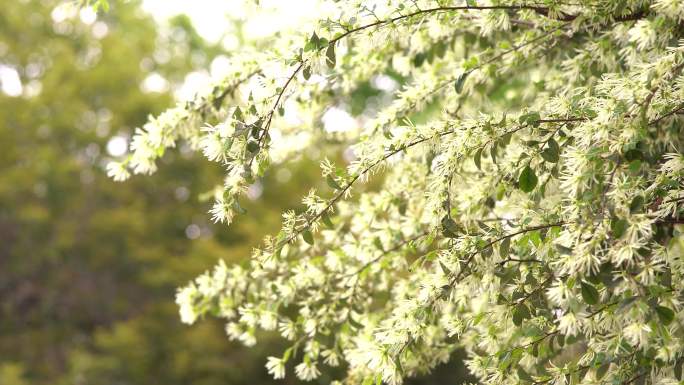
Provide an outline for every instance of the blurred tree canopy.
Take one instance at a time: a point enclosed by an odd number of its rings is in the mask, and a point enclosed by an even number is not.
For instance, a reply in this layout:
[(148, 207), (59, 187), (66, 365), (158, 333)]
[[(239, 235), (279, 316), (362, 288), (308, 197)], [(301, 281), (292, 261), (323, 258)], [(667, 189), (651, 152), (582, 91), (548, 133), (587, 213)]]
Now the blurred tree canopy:
[[(221, 258), (245, 255), (264, 229), (274, 229), (279, 218), (267, 215), (228, 232), (214, 227), (203, 218), (207, 205), (197, 200), (198, 194), (212, 187), (221, 169), (197, 161), (193, 155), (168, 154), (179, 167), (123, 186), (107, 179), (102, 170), (110, 135), (128, 135), (152, 113), (158, 113), (172, 102), (170, 93), (144, 93), (140, 86), (153, 71), (172, 82), (181, 80), (194, 65), (204, 65), (221, 50), (202, 41), (183, 16), (171, 21), (171, 33), (159, 34), (152, 19), (140, 11), (137, 1), (118, 5), (115, 12), (100, 14), (96, 21), (86, 12), (59, 6), (54, 1), (21, 1), (5, 4), (0, 11), (0, 66), (18, 71), (24, 94), (15, 98), (0, 92), (0, 243), (0, 381), (3, 385), (63, 383), (76, 384), (198, 384), (253, 383), (268, 379), (260, 360), (248, 360), (243, 350), (226, 343), (222, 324), (209, 322), (193, 329), (181, 326), (173, 299), (175, 288)], [(301, 191), (281, 190), (276, 206), (296, 202)], [(160, 52), (168, 56), (163, 64), (153, 58)], [(274, 203), (273, 195), (262, 197)]]

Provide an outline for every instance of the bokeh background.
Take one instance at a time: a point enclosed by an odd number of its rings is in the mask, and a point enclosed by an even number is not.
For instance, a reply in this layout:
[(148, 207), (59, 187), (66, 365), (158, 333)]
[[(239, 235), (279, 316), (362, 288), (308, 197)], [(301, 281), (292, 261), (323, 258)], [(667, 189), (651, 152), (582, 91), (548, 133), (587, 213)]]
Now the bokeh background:
[[(210, 204), (200, 198), (221, 180), (221, 169), (182, 146), (166, 153), (159, 172), (150, 177), (135, 177), (125, 183), (114, 183), (105, 176), (104, 165), (113, 157), (125, 152), (128, 139), (147, 117), (168, 108), (214, 76), (219, 76), (223, 64), (244, 44), (256, 44), (281, 28), (296, 27), (315, 15), (315, 7), (293, 7), (275, 3), (261, 20), (247, 17), (227, 1), (113, 1), (109, 12), (82, 9), (54, 0), (11, 0), (0, 6), (0, 385), (51, 384), (144, 385), (219, 385), (300, 383), (292, 376), (282, 381), (271, 380), (263, 366), (268, 355), (282, 352), (281, 342), (274, 336), (266, 336), (252, 349), (228, 341), (220, 321), (206, 319), (190, 327), (180, 323), (174, 301), (175, 289), (224, 259), (227, 263), (244, 263), (263, 236), (278, 230), (281, 211), (299, 207), (300, 198), (318, 179), (317, 154), (309, 154), (269, 173), (250, 194), (249, 214), (230, 227), (212, 224), (206, 213)], [(429, 376), (412, 380), (413, 384), (455, 384), (471, 381), (458, 357)], [(381, 87), (368, 84), (357, 91), (349, 113), (337, 111), (336, 119), (349, 119), (365, 110), (365, 103), (383, 92)], [(285, 9), (299, 9), (299, 17), (284, 17)], [(322, 376), (319, 383), (328, 383), (331, 377)]]

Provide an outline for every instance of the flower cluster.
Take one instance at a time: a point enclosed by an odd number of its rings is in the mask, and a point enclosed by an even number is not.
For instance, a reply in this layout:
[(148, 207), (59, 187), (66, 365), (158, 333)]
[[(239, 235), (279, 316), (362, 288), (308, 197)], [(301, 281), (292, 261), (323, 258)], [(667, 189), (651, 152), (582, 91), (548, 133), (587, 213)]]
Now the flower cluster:
[[(283, 162), (309, 145), (325, 143), (329, 136), (319, 127), (325, 109), (348, 100), (354, 91), (379, 75), (395, 77), (402, 85), (389, 100), (359, 118), (361, 126), (335, 138), (351, 147), (355, 158), (344, 167), (325, 160), (321, 166), (329, 191), (309, 193), (303, 200), (305, 210), (284, 213), (282, 230), (255, 250), (248, 268), (219, 265), (177, 292), (182, 321), (190, 324), (209, 314), (226, 320), (228, 337), (251, 346), (262, 330), (277, 331), (292, 344), (280, 357), (269, 357), (265, 368), (276, 378), (283, 378), (291, 365), (300, 380), (315, 380), (327, 368), (345, 364), (348, 383), (399, 383), (449, 360), (452, 352), (462, 346), (468, 353), (467, 366), (482, 382), (501, 384), (653, 383), (669, 384), (681, 381), (684, 356), (682, 297), (684, 270), (681, 251), (684, 193), (683, 121), (684, 107), (684, 3), (680, 1), (604, 0), (546, 1), (357, 0), (340, 2), (328, 1), (331, 14), (315, 30), (283, 36), (273, 41), (272, 54), (255, 54), (237, 62), (234, 74), (206, 93), (155, 118), (136, 133), (129, 158), (108, 168), (117, 181), (133, 173), (152, 173), (164, 151), (182, 139), (227, 170), (211, 214), (216, 221), (229, 222), (241, 211), (239, 196), (275, 162)], [(362, 190), (361, 183), (372, 178), (382, 181), (378, 191)], [(287, 117), (290, 110), (299, 112), (296, 125)]]

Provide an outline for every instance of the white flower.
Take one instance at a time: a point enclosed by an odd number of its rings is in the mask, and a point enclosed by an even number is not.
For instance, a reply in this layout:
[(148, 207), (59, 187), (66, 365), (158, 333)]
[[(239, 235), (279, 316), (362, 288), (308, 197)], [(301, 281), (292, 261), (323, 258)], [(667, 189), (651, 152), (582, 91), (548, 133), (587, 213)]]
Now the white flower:
[(315, 336), (317, 327), (317, 323), (316, 319), (310, 318), (305, 321), (304, 328), (305, 333), (310, 336)]
[(202, 138), (200, 141), (200, 146), (206, 158), (212, 161), (225, 161), (226, 157), (227, 149), (225, 148), (226, 144), (225, 140), (216, 133), (210, 133)]
[(294, 340), (296, 337), (296, 326), (294, 322), (287, 320), (289, 321), (282, 322), (278, 328), (280, 333), (282, 337), (287, 339), (290, 340)]
[(240, 317), (240, 322), (250, 326), (251, 328), (257, 324), (259, 317), (258, 311), (251, 306), (251, 305), (240, 307), (238, 310)]
[(259, 325), (265, 330), (270, 331), (275, 330), (277, 326), (277, 314), (272, 311), (265, 311), (260, 314)]
[(121, 162), (109, 162), (107, 165), (107, 176), (113, 178), (113, 180), (118, 182), (127, 180), (130, 176), (130, 173), (125, 165)]
[(214, 203), (210, 211), (210, 213), (214, 222), (219, 222), (229, 224), (231, 223), (234, 215), (234, 211), (230, 205), (222, 199), (217, 199)]
[(632, 344), (637, 346), (644, 347), (648, 345), (648, 337), (652, 330), (650, 326), (641, 322), (634, 322), (623, 329), (624, 335), (627, 340)]
[(266, 365), (265, 365), (267, 369), (269, 374), (270, 374), (276, 379), (281, 379), (285, 377), (285, 362), (283, 359), (271, 356), (272, 357), (268, 357)]
[(549, 298), (552, 303), (559, 306), (566, 307), (568, 304), (570, 298), (573, 298), (573, 293), (568, 287), (565, 282), (557, 281), (547, 290), (547, 294)]
[(235, 130), (234, 126), (225, 122), (221, 122), (214, 127), (214, 130), (218, 133), (220, 137), (225, 138), (232, 136), (234, 134)]
[(188, 324), (193, 324), (198, 316), (197, 312), (195, 310), (194, 301), (198, 295), (198, 291), (195, 285), (192, 284), (179, 290), (176, 295), (176, 302), (179, 306), (180, 317), (182, 322)]
[(637, 21), (634, 27), (629, 30), (630, 41), (635, 43), (640, 51), (652, 45), (657, 38), (657, 29), (653, 27), (653, 25), (651, 21), (644, 19)]
[(680, 20), (684, 19), (684, 3), (680, 0), (656, 0), (653, 5), (653, 8), (666, 15), (673, 18)]
[(316, 363), (308, 360), (304, 361), (295, 367), (295, 372), (298, 378), (305, 381), (310, 381), (318, 377), (320, 373), (316, 365)]
[(328, 349), (330, 350), (325, 350), (321, 353), (324, 358), (324, 363), (332, 367), (335, 367), (339, 365), (339, 356), (334, 350)]
[(576, 314), (571, 312), (568, 312), (560, 317), (558, 321), (559, 323), (558, 327), (561, 332), (566, 335), (571, 336), (577, 335), (580, 330), (581, 323)]
[[(459, 343), (476, 354), (467, 365), (482, 382), (514, 385), (521, 368), (544, 367), (554, 385), (566, 384), (567, 361), (550, 360), (546, 352), (511, 358), (504, 369), (494, 356), (548, 342), (550, 334), (581, 339), (587, 352), (569, 351), (568, 361), (584, 367), (600, 359), (612, 359), (608, 380), (632, 373), (632, 362), (621, 355), (625, 341), (656, 354), (665, 366), (652, 373), (654, 383), (672, 382), (672, 367), (682, 352), (681, 343), (667, 334), (676, 332), (678, 323), (664, 324), (670, 312), (647, 305), (661, 303), (680, 314), (683, 267), (681, 229), (672, 226), (684, 216), (684, 141), (681, 136), (684, 42), (676, 41), (684, 11), (681, 0), (628, 1), (624, 7), (551, 6), (543, 12), (495, 9), (432, 14), (427, 7), (432, 0), (420, 0), (421, 16), (414, 18), (402, 0), (335, 2), (318, 36), (335, 37), (340, 26), (329, 16), (343, 14), (349, 37), (338, 43), (338, 70), (325, 70), (325, 55), (319, 49), (305, 50), (294, 61), (281, 57), (282, 52), (298, 52), (302, 39), (285, 35), (263, 46), (264, 55), (230, 58), (238, 71), (204, 93), (137, 130), (127, 163), (108, 166), (108, 175), (119, 181), (130, 173), (152, 172), (165, 151), (181, 141), (226, 167), (222, 185), (216, 189), (211, 216), (217, 222), (230, 222), (241, 210), (237, 203), (259, 177), (265, 189), (279, 184), (268, 182), (269, 164), (325, 156), (329, 139), (345, 148), (346, 168), (322, 160), (323, 177), (335, 180), (318, 195), (312, 189), (299, 208), (283, 213), (281, 232), (266, 239), (243, 268), (203, 275), (176, 295), (183, 322), (191, 323), (206, 312), (225, 320), (229, 337), (252, 345), (259, 330), (277, 330), (294, 345), (283, 358), (269, 357), (265, 367), (274, 378), (284, 378), (286, 361), (297, 347), (296, 377), (307, 381), (319, 377), (317, 365), (346, 366), (349, 384), (379, 379), (390, 385), (446, 361)], [(399, 88), (370, 99), (359, 115), (365, 129), (328, 134), (319, 125), (321, 114), (351, 97), (360, 79), (371, 79), (389, 66), (407, 79)], [(507, 309), (522, 300), (534, 315), (551, 314), (552, 320), (535, 317), (513, 328)], [(584, 22), (551, 31), (564, 15), (581, 15)], [(483, 45), (453, 40), (454, 30), (478, 36)], [(455, 238), (444, 237), (445, 218), (460, 224)], [(599, 303), (592, 302), (593, 290), (581, 286), (589, 280), (600, 293)], [(302, 241), (307, 230), (317, 234), (315, 246)], [(225, 85), (256, 71), (233, 90)], [(239, 124), (231, 117), (238, 104), (244, 112)], [(457, 77), (468, 70), (467, 86), (462, 91)], [(509, 83), (502, 95), (491, 100), (489, 93)], [(203, 108), (221, 94), (221, 108)], [(303, 83), (304, 71), (319, 79)], [(367, 13), (366, 3), (383, 3)], [(225, 122), (198, 130), (205, 123)], [(648, 15), (640, 6), (650, 3)]]

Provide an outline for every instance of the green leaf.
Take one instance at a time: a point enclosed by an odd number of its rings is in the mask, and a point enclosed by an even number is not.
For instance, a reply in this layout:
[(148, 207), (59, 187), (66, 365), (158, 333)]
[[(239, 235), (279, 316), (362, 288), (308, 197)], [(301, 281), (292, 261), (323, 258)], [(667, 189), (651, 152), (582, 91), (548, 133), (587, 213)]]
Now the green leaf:
[(440, 266), (445, 275), (447, 275), (447, 276), (452, 274), (452, 271), (441, 261), (439, 261)]
[(107, 0), (96, 0), (93, 4), (93, 8), (96, 12), (100, 9), (102, 9), (105, 13), (108, 12), (109, 12), (109, 4)]
[(603, 364), (596, 369), (596, 379), (600, 380), (601, 379), (604, 377), (608, 370), (610, 366), (610, 363), (608, 362)]
[(336, 44), (332, 43), (330, 44), (329, 44), (327, 49), (326, 52), (326, 64), (327, 64), (329, 68), (334, 69), (336, 62), (335, 45)]
[(548, 146), (546, 149), (541, 152), (541, 155), (544, 160), (551, 163), (557, 163), (559, 160), (559, 151), (560, 151), (558, 143), (552, 138), (547, 142)]
[(435, 47), (435, 53), (437, 57), (442, 58), (443, 58), (446, 53), (447, 49), (448, 48), (446, 43), (442, 41), (441, 41), (437, 43)]
[(405, 199), (401, 199), (398, 205), (398, 210), (400, 215), (405, 215), (408, 207), (408, 203)]
[(311, 70), (310, 66), (305, 66), (303, 70), (303, 76), (305, 80), (309, 80), (311, 75)]
[(466, 79), (469, 74), (469, 72), (463, 72), (463, 73), (459, 75), (455, 83), (455, 91), (460, 94), (462, 92), (465, 82)]
[(481, 157), (483, 149), (481, 148), (477, 150), (474, 156), (474, 162), (478, 169), (481, 170)]
[(515, 307), (513, 311), (513, 317), (512, 315), (513, 323), (517, 326), (521, 326), (523, 320), (531, 317), (529, 310), (525, 304), (521, 303), (520, 303), (515, 306)]
[(258, 142), (250, 140), (247, 144), (247, 149), (249, 152), (254, 154), (254, 153), (258, 152), (259, 148), (259, 146)]
[(442, 218), (441, 222), (443, 235), (448, 238), (456, 238), (458, 233), (462, 232), (462, 231), (456, 222), (451, 218), (447, 215)]
[(310, 49), (317, 49), (319, 45), (320, 41), (320, 40), (316, 33), (314, 31), (312, 35), (310, 38), (309, 43), (310, 41), (312, 48)]
[(492, 246), (488, 246), (479, 250), (479, 252), (483, 258), (487, 259), (488, 258), (492, 255), (493, 250)]
[(516, 301), (522, 298), (526, 295), (524, 291), (520, 288), (518, 288), (512, 293), (511, 298), (514, 301)]
[(582, 281), (581, 284), (581, 294), (584, 300), (587, 304), (592, 305), (598, 303), (599, 295), (598, 290), (594, 286), (589, 283)]
[(328, 214), (324, 214), (321, 216), (321, 220), (326, 227), (330, 228), (334, 228), (334, 226)]
[(520, 174), (518, 181), (518, 186), (522, 191), (530, 193), (534, 189), (537, 184), (538, 180), (536, 175), (529, 165), (527, 165)]
[(527, 382), (534, 382), (534, 379), (520, 366), (518, 366), (517, 373), (518, 376), (520, 380)]
[(626, 151), (624, 154), (625, 159), (630, 162), (634, 160), (639, 160), (644, 159), (643, 153), (640, 150), (632, 148), (632, 149)]
[(643, 196), (638, 196), (634, 197), (630, 204), (630, 213), (634, 213), (640, 211), (644, 204), (644, 200)]
[(563, 255), (570, 255), (573, 253), (573, 249), (559, 244), (556, 244), (555, 246), (559, 253)]
[(510, 250), (510, 238), (506, 238), (500, 243), (499, 248), (499, 252), (500, 256), (502, 259), (508, 257)]
[(284, 352), (283, 359), (283, 361), (286, 362), (288, 361), (292, 354), (293, 348), (291, 347)]
[(636, 296), (632, 296), (627, 298), (623, 299), (619, 302), (618, 309), (619, 312), (623, 312), (629, 308), (630, 308), (633, 303), (640, 297)]
[(305, 230), (302, 232), (302, 236), (304, 240), (304, 241), (310, 245), (314, 245), (314, 240), (313, 235), (310, 230)]
[(247, 213), (247, 211), (241, 206), (237, 200), (234, 200), (232, 206), (233, 208), (238, 214), (243, 215)]
[(499, 360), (498, 367), (500, 371), (505, 371), (511, 364), (511, 351), (507, 351), (499, 355)]
[(244, 118), (241, 110), (239, 106), (234, 110), (232, 118), (238, 121), (243, 121)]
[(493, 231), (493, 228), (486, 224), (485, 222), (481, 221), (477, 221), (478, 227), (486, 232), (490, 232)]
[(512, 132), (508, 132), (502, 136), (500, 140), (502, 148), (508, 145), (509, 145), (512, 138)]
[(364, 328), (364, 326), (360, 323), (355, 320), (354, 319), (351, 315), (350, 317), (349, 315), (348, 320), (351, 326), (355, 329), (359, 330)]
[(380, 238), (376, 236), (373, 240), (373, 243), (376, 248), (381, 251), (384, 251), (384, 247)]
[(496, 144), (493, 144), (490, 149), (490, 155), (493, 163), (496, 164), (497, 162), (496, 158), (497, 154), (497, 148)]
[(251, 125), (251, 136), (255, 139), (259, 137), (260, 130), (261, 130), (260, 126), (256, 125)]
[(559, 346), (559, 347), (563, 347), (565, 344), (565, 337), (563, 334), (559, 334), (557, 335), (556, 336), (556, 340)]
[(679, 381), (683, 380), (682, 371), (682, 367), (684, 363), (684, 357), (680, 357), (676, 362), (674, 368), (674, 372), (675, 378)]
[(675, 314), (673, 310), (667, 307), (663, 306), (656, 306), (655, 309), (658, 316), (661, 322), (665, 325), (669, 325), (674, 319)]
[(617, 239), (621, 238), (624, 234), (628, 226), (628, 222), (624, 219), (613, 219), (611, 222), (611, 231), (614, 238)]
[(540, 112), (531, 112), (520, 116), (518, 120), (520, 124), (526, 124), (534, 127), (538, 127), (540, 125), (540, 121), (541, 117), (539, 113)]
[(329, 174), (326, 178), (326, 181), (329, 187), (336, 190), (342, 190), (342, 188), (332, 176), (332, 175)]
[(479, 61), (478, 56), (472, 56), (465, 60), (462, 65), (463, 69), (467, 72), (474, 69), (478, 66)]
[(421, 67), (424, 62), (426, 58), (426, 55), (423, 53), (419, 53), (415, 55), (413, 59), (413, 63), (415, 67)]

